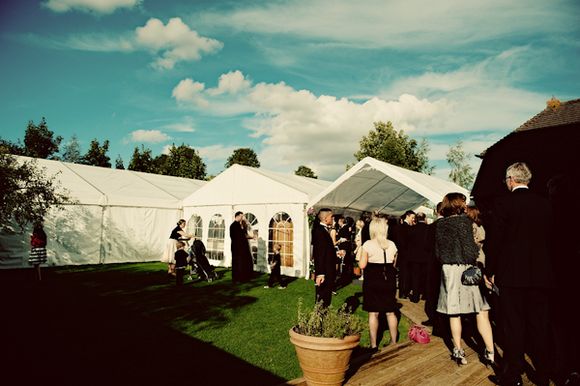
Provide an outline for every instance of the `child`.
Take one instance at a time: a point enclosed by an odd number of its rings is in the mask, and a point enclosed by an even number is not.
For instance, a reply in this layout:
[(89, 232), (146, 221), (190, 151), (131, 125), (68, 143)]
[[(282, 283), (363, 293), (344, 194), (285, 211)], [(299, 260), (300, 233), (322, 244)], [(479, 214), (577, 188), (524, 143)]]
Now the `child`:
[(281, 249), (281, 245), (276, 243), (273, 247), (273, 255), (269, 256), (268, 261), (271, 272), (268, 282), (268, 285), (263, 288), (271, 288), (277, 281), (279, 284), (279, 289), (285, 289), (286, 287), (282, 279), (281, 274), (281, 257), (280, 253)]
[(181, 241), (177, 241), (176, 244), (177, 250), (174, 257), (175, 261), (176, 283), (177, 286), (181, 286), (183, 283), (183, 279), (186, 267), (188, 262), (187, 262), (189, 255), (184, 249), (186, 244)]
[(29, 257), (29, 264), (33, 265), (36, 273), (36, 277), (39, 282), (41, 279), (41, 269), (40, 265), (46, 263), (47, 259), (46, 244), (47, 246), (47, 236), (43, 229), (42, 222), (37, 222), (34, 226), (33, 232), (31, 236), (31, 249)]

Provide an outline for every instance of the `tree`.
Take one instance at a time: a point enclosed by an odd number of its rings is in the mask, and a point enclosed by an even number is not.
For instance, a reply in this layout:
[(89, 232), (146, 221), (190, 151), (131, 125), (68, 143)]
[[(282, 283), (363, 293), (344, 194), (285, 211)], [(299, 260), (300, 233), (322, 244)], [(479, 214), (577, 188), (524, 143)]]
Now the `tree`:
[(120, 153), (116, 159), (115, 164), (115, 169), (125, 170), (123, 169), (125, 169), (124, 165), (123, 160)]
[(163, 167), (163, 174), (174, 176), (203, 180), (206, 176), (206, 166), (196, 150), (182, 143), (178, 148), (173, 144), (162, 167)]
[(3, 152), (8, 154), (19, 155), (24, 155), (24, 149), (19, 139), (17, 143), (16, 143), (0, 138), (0, 152)]
[(447, 161), (451, 167), (451, 170), (449, 174), (450, 179), (457, 184), (467, 189), (470, 189), (473, 183), (475, 178), (470, 165), (469, 164), (469, 159), (471, 156), (464, 151), (462, 141), (458, 141), (455, 146), (450, 146), (449, 150), (446, 155)]
[(89, 148), (86, 154), (82, 158), (82, 164), (111, 168), (110, 158), (105, 154), (108, 152), (109, 144), (109, 140), (105, 140), (101, 147), (97, 139), (93, 139), (90, 144)]
[(53, 137), (54, 133), (49, 130), (45, 118), (43, 117), (38, 125), (35, 125), (33, 121), (29, 121), (28, 125), (25, 132), (24, 141), (24, 152), (26, 156), (45, 159), (49, 158), (59, 151), (59, 146), (62, 140), (62, 136)]
[(302, 165), (298, 167), (299, 168), (295, 171), (295, 175), (306, 177), (314, 178), (318, 178), (313, 171), (309, 167)]
[(415, 171), (431, 174), (434, 168), (429, 165), (429, 161), (427, 155), (429, 148), (427, 141), (424, 139), (419, 143), (405, 134), (402, 130), (398, 132), (394, 129), (391, 122), (374, 122), (374, 129), (369, 132), (367, 136), (363, 136), (360, 142), (360, 150), (354, 154), (355, 158), (359, 161), (366, 157), (370, 157)]
[(61, 205), (71, 201), (66, 192), (62, 189), (55, 176), (48, 177), (46, 169), (37, 167), (36, 160), (20, 162), (17, 158), (7, 153), (4, 149), (0, 149), (0, 228), (5, 231), (10, 230), (10, 224), (16, 224), (23, 230), (27, 224), (42, 221), (50, 207), (61, 208)]
[(66, 162), (77, 163), (82, 163), (82, 157), (80, 151), (80, 147), (77, 136), (73, 134), (69, 142), (63, 146), (62, 156), (62, 160)]
[(256, 154), (253, 149), (249, 148), (239, 148), (234, 150), (233, 154), (229, 157), (225, 165), (226, 168), (228, 168), (234, 164), (238, 164), (253, 167), (260, 168), (260, 163)]
[(137, 171), (149, 173), (157, 173), (157, 172), (152, 155), (152, 151), (149, 149), (144, 147), (144, 145), (141, 145), (141, 150), (137, 147), (135, 147), (131, 160), (128, 166), (128, 170), (132, 170)]

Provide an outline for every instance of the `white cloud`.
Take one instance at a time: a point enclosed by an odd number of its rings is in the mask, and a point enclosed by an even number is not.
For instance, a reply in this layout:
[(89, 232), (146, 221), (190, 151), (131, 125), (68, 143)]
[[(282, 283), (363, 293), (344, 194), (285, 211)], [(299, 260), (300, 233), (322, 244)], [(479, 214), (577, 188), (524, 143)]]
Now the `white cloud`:
[[(392, 121), (396, 128), (412, 130), (423, 125), (432, 126), (439, 116), (450, 108), (445, 100), (431, 101), (406, 94), (402, 95), (397, 100), (386, 100), (375, 97), (361, 104), (348, 99), (325, 95), (318, 96), (307, 90), (296, 90), (283, 82), (274, 84), (268, 83), (249, 84), (226, 102), (218, 95), (205, 88), (204, 84), (188, 78), (179, 82), (172, 92), (174, 97), (181, 105), (188, 105), (194, 109), (203, 108), (204, 112), (219, 115), (227, 115), (234, 111), (252, 113), (253, 117), (245, 120), (244, 124), (252, 137), (262, 138), (263, 148), (259, 156), (269, 168), (293, 170), (301, 164), (308, 164), (323, 177), (336, 177), (343, 171), (346, 164), (354, 160), (353, 154), (358, 148), (358, 141), (373, 128), (373, 121)], [(310, 160), (319, 160), (318, 164)]]
[[(123, 52), (146, 51), (151, 53), (155, 58), (151, 65), (158, 70), (168, 70), (173, 68), (177, 63), (182, 62), (198, 61), (205, 55), (212, 54), (222, 49), (223, 43), (217, 40), (201, 36), (187, 25), (179, 18), (171, 18), (165, 26), (160, 19), (150, 18), (143, 27), (137, 27), (134, 31), (114, 36), (110, 34), (88, 34), (71, 36), (63, 41), (42, 37), (27, 37), (28, 40), (44, 45), (49, 45), (58, 48), (70, 48), (78, 50), (100, 52)], [(235, 80), (231, 76), (225, 78), (225, 87), (235, 87)], [(243, 83), (237, 86), (242, 87)]]
[(221, 145), (214, 145), (203, 147), (196, 148), (200, 155), (204, 160), (215, 161), (222, 161), (222, 162), (230, 156), (231, 156), (235, 149), (240, 148), (235, 146), (225, 146)]
[(574, 25), (577, 14), (574, 3), (563, 0), (548, 2), (541, 0), (516, 0), (507, 2), (502, 0), (491, 0), (483, 2), (469, 2), (458, 0), (445, 0), (434, 2), (425, 2), (421, 0), (396, 1), (368, 0), (363, 4), (346, 0), (293, 0), (282, 2), (268, 2), (264, 4), (236, 7), (230, 11), (209, 12), (192, 16), (195, 20), (208, 26), (224, 26), (247, 32), (293, 36), (307, 40), (351, 44), (360, 47), (388, 47), (408, 49), (461, 46), (479, 41), (492, 40), (508, 36), (519, 36), (534, 33), (562, 32), (570, 25)]
[(200, 107), (205, 107), (209, 106), (209, 102), (203, 97), (203, 92), (205, 89), (204, 83), (194, 81), (190, 78), (187, 78), (180, 81), (176, 87), (172, 90), (172, 96), (179, 102), (190, 102)]
[(185, 117), (183, 121), (171, 124), (165, 125), (163, 128), (169, 131), (184, 132), (195, 132), (196, 130), (194, 122), (192, 118), (190, 117)]
[(246, 79), (242, 72), (238, 70), (236, 70), (220, 76), (217, 88), (207, 91), (211, 95), (232, 94), (236, 94), (241, 91), (248, 89), (252, 82)]
[(158, 143), (166, 141), (172, 138), (168, 136), (168, 135), (158, 130), (136, 130), (131, 132), (129, 141), (131, 142), (154, 143)]
[(74, 10), (77, 10), (85, 12), (92, 12), (100, 14), (110, 14), (121, 8), (133, 8), (140, 4), (143, 0), (49, 0), (42, 4), (53, 11), (58, 13), (62, 13)]
[(182, 61), (192, 61), (199, 60), (203, 54), (208, 54), (213, 53), (219, 50), (223, 47), (223, 43), (213, 39), (200, 36), (196, 31), (192, 30), (178, 17), (176, 18), (171, 18), (165, 26), (161, 20), (154, 18), (149, 19), (144, 27), (138, 27), (135, 32), (135, 39), (137, 44), (147, 49), (160, 54), (153, 64), (154, 67), (160, 69), (172, 69), (177, 62)]
[[(323, 178), (335, 178), (343, 172), (346, 164), (354, 161), (353, 153), (358, 150), (361, 137), (369, 132), (376, 121), (391, 121), (396, 129), (402, 129), (417, 140), (426, 136), (431, 146), (430, 157), (437, 166), (444, 165), (448, 144), (442, 146), (437, 138), (449, 138), (454, 135), (463, 140), (465, 151), (477, 155), (543, 108), (546, 96), (523, 90), (510, 85), (519, 76), (515, 70), (523, 60), (527, 60), (530, 50), (526, 47), (518, 47), (488, 58), (478, 63), (466, 65), (449, 72), (430, 72), (396, 81), (387, 89), (363, 102), (327, 95), (316, 95), (308, 90), (297, 90), (283, 82), (254, 84), (239, 71), (222, 75), (221, 79), (236, 79), (236, 84), (244, 84), (243, 88), (234, 88), (234, 94), (216, 92), (224, 85), (219, 81), (217, 88), (206, 88), (204, 84), (190, 78), (182, 80), (173, 90), (173, 97), (183, 106), (219, 116), (248, 114), (243, 123), (251, 137), (261, 139), (262, 145), (259, 156), (263, 164), (273, 169), (291, 171), (301, 164), (307, 164)], [(475, 172), (480, 161), (473, 156), (472, 161)]]

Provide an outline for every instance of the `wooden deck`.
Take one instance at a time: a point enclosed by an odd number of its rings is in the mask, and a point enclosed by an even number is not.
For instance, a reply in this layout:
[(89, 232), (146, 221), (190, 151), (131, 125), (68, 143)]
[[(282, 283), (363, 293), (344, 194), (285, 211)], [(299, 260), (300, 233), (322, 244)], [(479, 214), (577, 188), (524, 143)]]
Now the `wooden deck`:
[[(488, 377), (494, 374), (494, 368), (488, 368), (481, 362), (477, 353), (467, 345), (464, 346), (467, 356), (468, 365), (459, 366), (450, 359), (450, 351), (443, 339), (431, 335), (431, 342), (427, 344), (419, 344), (412, 342), (408, 342), (384, 348), (370, 357), (359, 356), (352, 359), (350, 368), (345, 385), (354, 386), (413, 385), (495, 385)], [(419, 324), (427, 318), (423, 310), (424, 302), (414, 303), (404, 300), (399, 300), (402, 305), (401, 312), (413, 322)], [(290, 385), (307, 385), (303, 377), (286, 383)], [(523, 375), (524, 385), (534, 385)], [(501, 356), (501, 350), (497, 349), (498, 353)]]

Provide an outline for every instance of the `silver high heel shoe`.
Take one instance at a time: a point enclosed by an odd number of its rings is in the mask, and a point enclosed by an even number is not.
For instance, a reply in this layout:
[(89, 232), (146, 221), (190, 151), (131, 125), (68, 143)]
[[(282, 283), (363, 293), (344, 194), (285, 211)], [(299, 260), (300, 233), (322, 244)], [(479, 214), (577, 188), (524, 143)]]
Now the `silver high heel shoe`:
[(460, 349), (455, 347), (453, 348), (452, 359), (457, 362), (458, 365), (466, 365), (467, 363), (467, 361), (465, 357), (465, 351), (462, 349)]

